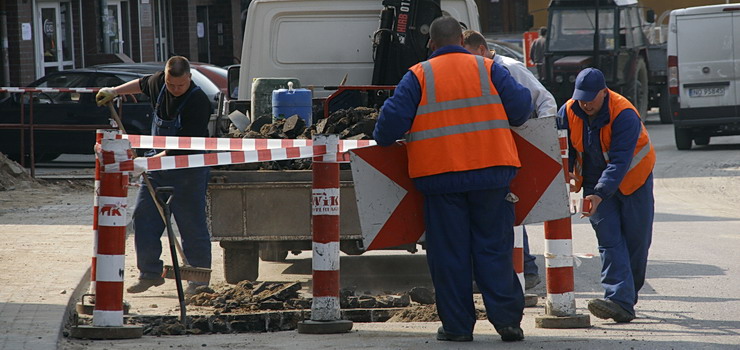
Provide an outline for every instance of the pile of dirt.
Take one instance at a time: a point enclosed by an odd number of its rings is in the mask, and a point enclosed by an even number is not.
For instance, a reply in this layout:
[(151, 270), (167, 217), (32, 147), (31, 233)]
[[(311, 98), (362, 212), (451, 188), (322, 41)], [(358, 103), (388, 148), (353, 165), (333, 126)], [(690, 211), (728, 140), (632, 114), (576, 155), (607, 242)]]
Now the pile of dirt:
[(0, 191), (5, 191), (9, 190), (30, 188), (37, 183), (23, 167), (0, 152)]
[[(367, 140), (372, 139), (372, 135), (379, 113), (377, 109), (366, 107), (355, 107), (357, 108), (342, 109), (333, 113), (327, 118), (320, 119), (310, 126), (306, 127), (304, 120), (297, 115), (274, 121), (271, 116), (267, 115), (256, 118), (242, 133), (232, 124), (226, 137), (233, 138), (278, 139), (310, 139), (317, 134), (338, 134), (340, 139), (357, 140)], [(233, 165), (226, 168), (232, 170), (305, 170), (310, 169), (311, 159), (292, 160)]]

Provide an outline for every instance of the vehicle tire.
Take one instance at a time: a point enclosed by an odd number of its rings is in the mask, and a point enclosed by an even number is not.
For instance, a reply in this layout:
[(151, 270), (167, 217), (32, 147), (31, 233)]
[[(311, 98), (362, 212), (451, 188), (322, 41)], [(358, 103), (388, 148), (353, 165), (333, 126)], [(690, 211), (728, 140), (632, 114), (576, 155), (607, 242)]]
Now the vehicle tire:
[(664, 88), (661, 92), (659, 103), (659, 108), (660, 122), (663, 124), (668, 124), (672, 123), (672, 114), (670, 100), (670, 96), (668, 90), (668, 88)]
[(647, 116), (647, 109), (649, 101), (648, 90), (648, 74), (645, 62), (643, 58), (639, 58), (636, 64), (634, 75), (625, 88), (625, 95), (636, 108), (642, 121), (644, 122)]
[(35, 156), (35, 160), (37, 163), (40, 162), (49, 162), (54, 160), (60, 156), (62, 154), (58, 153), (42, 153), (44, 154), (39, 154)]
[(259, 256), (261, 260), (271, 262), (284, 262), (286, 259), (288, 254), (288, 250), (284, 250), (276, 249), (268, 247), (260, 247), (259, 252)]
[(694, 137), (694, 143), (699, 146), (704, 146), (709, 145), (711, 137), (709, 136), (698, 136)]
[(692, 145), (692, 134), (690, 129), (680, 128), (674, 126), (675, 143), (678, 150), (690, 150)]
[(223, 254), (224, 276), (227, 283), (235, 284), (243, 280), (256, 281), (259, 275), (259, 252), (257, 243), (249, 242), (222, 242), (219, 243), (223, 249)]

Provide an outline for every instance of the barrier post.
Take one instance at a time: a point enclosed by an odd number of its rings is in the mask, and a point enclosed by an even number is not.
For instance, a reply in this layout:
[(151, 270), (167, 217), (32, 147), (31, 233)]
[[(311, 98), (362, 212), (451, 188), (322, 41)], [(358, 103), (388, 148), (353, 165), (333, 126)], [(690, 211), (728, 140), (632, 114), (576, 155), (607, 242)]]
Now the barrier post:
[[(93, 315), (94, 306), (94, 298), (91, 303), (87, 304), (83, 301), (86, 296), (94, 297), (96, 293), (96, 268), (97, 260), (98, 238), (98, 214), (99, 206), (101, 166), (97, 151), (95, 154), (94, 183), (93, 214), (93, 222), (92, 226), (93, 236), (93, 247), (90, 280), (90, 285), (87, 294), (82, 295), (82, 301), (76, 305), (76, 309), (79, 314)], [(115, 139), (119, 132), (116, 130), (110, 130), (98, 129), (96, 132), (96, 148), (101, 146), (102, 139)]]
[(533, 307), (537, 305), (538, 297), (536, 294), (527, 294), (526, 290), (524, 272), (524, 226), (520, 225), (518, 226), (514, 226), (514, 236), (513, 261), (514, 269), (520, 282), (525, 301), (525, 307)]
[[(574, 286), (574, 273), (573, 268), (574, 260), (572, 250), (572, 238), (571, 217), (566, 218), (545, 222), (544, 226), (545, 244), (546, 280), (547, 297), (545, 307), (545, 315), (536, 317), (535, 324), (537, 328), (583, 328), (590, 327), (590, 316), (576, 313)], [(565, 184), (570, 192), (569, 178), (567, 130), (559, 130), (559, 140), (563, 164)]]
[(340, 272), (339, 268), (340, 212), (340, 194), (339, 165), (337, 158), (339, 139), (337, 135), (316, 135), (313, 140), (314, 152), (320, 154), (322, 148), (326, 149), (325, 155), (313, 157), (312, 168), (313, 177), (312, 186), (312, 241), (313, 296), (311, 312), (311, 319), (298, 322), (298, 333), (319, 334), (341, 333), (350, 331), (353, 325), (352, 321), (341, 319), (341, 315), (339, 295), (340, 285), (339, 280)]
[[(72, 328), (70, 336), (74, 338), (99, 339), (123, 339), (138, 338), (143, 335), (143, 328), (135, 326), (123, 326), (123, 290), (125, 258), (125, 243), (126, 239), (128, 174), (124, 173), (107, 172), (101, 166), (100, 187), (100, 194), (98, 202), (98, 235), (95, 270), (96, 282), (96, 299), (93, 315), (92, 326), (77, 326)], [(128, 140), (118, 140), (102, 139), (101, 143), (103, 164), (117, 163), (132, 158), (132, 152)]]

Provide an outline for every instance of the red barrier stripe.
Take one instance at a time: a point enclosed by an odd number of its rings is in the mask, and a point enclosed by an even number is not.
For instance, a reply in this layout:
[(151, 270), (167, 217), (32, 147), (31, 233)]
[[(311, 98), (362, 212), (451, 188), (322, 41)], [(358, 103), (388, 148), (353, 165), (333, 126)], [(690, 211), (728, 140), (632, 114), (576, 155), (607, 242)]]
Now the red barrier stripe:
[(192, 142), (192, 138), (188, 137), (180, 137), (176, 140), (178, 140), (178, 145), (182, 148), (191, 148)]
[(165, 138), (154, 138), (153, 141), (153, 148), (164, 148), (166, 147), (166, 143)]
[(286, 155), (289, 157), (299, 157), (300, 155), (300, 148), (296, 148), (295, 147), (291, 148), (286, 148)]
[(123, 282), (104, 282), (98, 281), (96, 284), (96, 291), (95, 310), (108, 311), (123, 311), (123, 306), (122, 302), (123, 298)]
[(96, 281), (96, 269), (97, 259), (94, 255), (92, 258), (91, 275), (91, 281), (94, 282)]
[(272, 151), (268, 149), (258, 149), (257, 151), (258, 161), (268, 161), (272, 160)]
[(514, 248), (513, 251), (513, 257), (514, 269), (516, 273), (522, 273), (524, 270), (524, 259), (523, 248)]
[(242, 139), (238, 138), (231, 138), (233, 139), (229, 139), (229, 148), (233, 150), (240, 150), (242, 146)]
[(574, 291), (574, 277), (573, 266), (569, 267), (549, 268), (546, 269), (546, 288), (548, 294), (560, 294)]
[(550, 221), (546, 221), (544, 225), (545, 239), (572, 239), (571, 220), (569, 216), (567, 218)]
[(157, 169), (162, 167), (161, 158), (157, 157), (153, 157), (155, 158), (147, 158), (147, 169)]
[(312, 217), (312, 222), (313, 242), (325, 244), (332, 242), (339, 242), (339, 234), (336, 229), (339, 225), (339, 216), (331, 215), (317, 215)]
[(255, 139), (255, 148), (258, 149), (266, 149), (268, 140), (266, 139)]
[(204, 154), (204, 164), (207, 165), (214, 165), (218, 164), (218, 154), (214, 153), (206, 153), (208, 154)]
[(232, 151), (231, 156), (232, 163), (243, 163), (246, 161), (246, 157), (244, 153), (242, 152), (233, 152)]
[(312, 180), (313, 184), (312, 188), (316, 189), (329, 188), (340, 188), (339, 171), (339, 163), (332, 163), (314, 162), (312, 166), (315, 172), (320, 172), (321, 176), (314, 176)]
[(189, 159), (186, 155), (185, 157), (175, 157), (175, 166), (178, 168), (185, 168), (189, 166)]
[(339, 281), (340, 273), (337, 269), (336, 271), (313, 271), (313, 297), (338, 297), (340, 286)]
[(97, 255), (125, 255), (125, 241), (126, 227), (108, 227), (104, 226), (99, 228), (98, 232), (99, 238)]

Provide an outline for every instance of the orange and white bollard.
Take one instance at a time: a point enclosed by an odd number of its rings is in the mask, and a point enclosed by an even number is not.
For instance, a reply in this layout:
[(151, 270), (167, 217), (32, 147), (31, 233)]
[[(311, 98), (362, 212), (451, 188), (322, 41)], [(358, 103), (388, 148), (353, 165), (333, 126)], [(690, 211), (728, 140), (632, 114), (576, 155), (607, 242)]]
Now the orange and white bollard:
[[(590, 317), (586, 315), (576, 313), (573, 264), (571, 218), (567, 218), (544, 222), (545, 244), (546, 282), (547, 295), (545, 310), (546, 315), (536, 317), (535, 322), (537, 328), (581, 328), (590, 327)], [(568, 161), (567, 130), (559, 130), (559, 141), (561, 148), (565, 181), (569, 191)]]
[(513, 263), (515, 272), (520, 282), (522, 288), (522, 292), (525, 293), (524, 263), (523, 233), (523, 226), (514, 226), (514, 238), (513, 259)]
[(323, 334), (349, 332), (352, 327), (352, 321), (342, 320), (341, 316), (339, 295), (340, 287), (339, 279), (340, 273), (339, 269), (340, 259), (339, 255), (340, 225), (340, 192), (339, 165), (337, 158), (339, 139), (337, 135), (316, 135), (313, 140), (314, 150), (316, 154), (326, 149), (326, 155), (314, 156), (312, 166), (313, 177), (312, 194), (312, 240), (313, 252), (312, 257), (313, 279), (313, 297), (310, 320), (304, 320), (298, 324), (298, 333)]
[(98, 234), (95, 271), (96, 299), (93, 315), (92, 326), (81, 326), (73, 327), (70, 335), (75, 338), (104, 339), (118, 339), (137, 338), (142, 336), (143, 331), (141, 327), (123, 326), (123, 292), (125, 257), (125, 243), (126, 239), (128, 174), (105, 172), (102, 165), (121, 162), (132, 158), (129, 140), (120, 140), (102, 139), (101, 143), (102, 153), (102, 159), (98, 204)]

